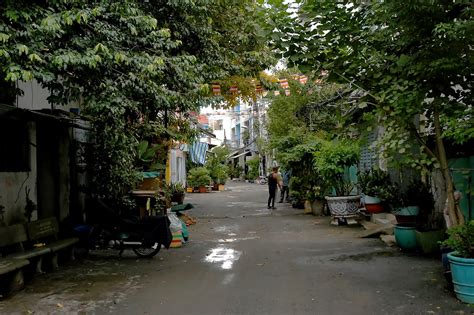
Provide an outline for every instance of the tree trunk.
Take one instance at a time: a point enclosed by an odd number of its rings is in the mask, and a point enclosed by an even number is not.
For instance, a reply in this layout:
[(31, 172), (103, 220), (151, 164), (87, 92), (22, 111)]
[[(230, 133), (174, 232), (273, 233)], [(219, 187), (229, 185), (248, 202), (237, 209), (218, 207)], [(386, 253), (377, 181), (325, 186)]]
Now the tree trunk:
[(434, 122), (436, 142), (438, 147), (438, 157), (440, 164), (441, 170), (445, 180), (447, 192), (448, 204), (448, 209), (449, 217), (453, 226), (464, 224), (464, 218), (462, 214), (457, 208), (455, 204), (454, 193), (454, 188), (452, 178), (450, 174), (449, 169), (446, 153), (442, 137), (442, 133), (440, 124), (439, 113), (436, 109), (433, 114), (434, 116)]

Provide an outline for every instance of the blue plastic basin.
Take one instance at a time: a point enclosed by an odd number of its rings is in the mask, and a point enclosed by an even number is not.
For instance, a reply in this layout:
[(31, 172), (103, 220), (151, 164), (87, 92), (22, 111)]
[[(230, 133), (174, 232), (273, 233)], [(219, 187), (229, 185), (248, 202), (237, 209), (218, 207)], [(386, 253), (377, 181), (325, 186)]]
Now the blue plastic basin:
[(455, 256), (455, 252), (447, 254), (449, 260), (452, 277), (454, 288), (457, 298), (461, 301), (465, 303), (474, 304), (474, 259)]

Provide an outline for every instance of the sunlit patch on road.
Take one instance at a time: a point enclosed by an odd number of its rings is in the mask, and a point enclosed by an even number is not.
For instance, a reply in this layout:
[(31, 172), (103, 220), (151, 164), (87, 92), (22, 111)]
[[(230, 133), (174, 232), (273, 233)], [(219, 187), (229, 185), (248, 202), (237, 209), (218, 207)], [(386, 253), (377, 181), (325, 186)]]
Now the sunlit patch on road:
[(234, 263), (240, 258), (241, 252), (235, 250), (230, 248), (220, 247), (216, 247), (218, 248), (211, 249), (210, 253), (206, 256), (205, 261), (207, 262), (220, 264), (222, 269), (228, 270), (232, 268)]

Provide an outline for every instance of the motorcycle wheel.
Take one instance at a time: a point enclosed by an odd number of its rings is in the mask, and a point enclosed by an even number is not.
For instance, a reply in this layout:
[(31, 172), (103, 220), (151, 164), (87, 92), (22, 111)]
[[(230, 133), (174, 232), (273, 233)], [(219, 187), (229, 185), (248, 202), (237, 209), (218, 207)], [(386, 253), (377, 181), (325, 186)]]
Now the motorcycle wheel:
[(143, 242), (141, 246), (133, 247), (132, 249), (137, 256), (142, 257), (150, 258), (155, 256), (159, 252), (161, 248), (161, 244), (159, 242), (155, 242), (154, 245), (150, 246), (144, 245)]

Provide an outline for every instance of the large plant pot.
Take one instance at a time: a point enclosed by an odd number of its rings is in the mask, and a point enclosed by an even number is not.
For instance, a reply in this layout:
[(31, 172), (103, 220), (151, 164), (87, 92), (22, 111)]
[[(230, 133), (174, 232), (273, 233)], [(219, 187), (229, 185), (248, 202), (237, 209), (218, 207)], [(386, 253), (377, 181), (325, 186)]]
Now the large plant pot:
[(364, 199), (364, 203), (367, 204), (380, 204), (382, 202), (380, 198), (372, 196), (365, 195), (363, 199)]
[(199, 186), (199, 193), (207, 193), (208, 191), (207, 187), (203, 186)]
[(395, 215), (408, 216), (416, 216), (419, 214), (420, 210), (421, 209), (417, 206), (409, 206), (407, 207), (397, 208), (393, 211)]
[(440, 252), (440, 246), (439, 242), (443, 241), (445, 238), (445, 229), (438, 229), (440, 230), (420, 231), (416, 230), (416, 237), (417, 245), (421, 250), (424, 254), (434, 254)]
[(225, 185), (223, 184), (218, 184), (218, 191), (224, 191), (225, 189)]
[(366, 209), (368, 213), (379, 213), (383, 212), (384, 208), (382, 204), (378, 203), (379, 204), (367, 204), (366, 202), (365, 206), (365, 210)]
[(324, 200), (314, 200), (311, 204), (312, 214), (318, 216), (319, 216), (323, 215), (324, 207)]
[(348, 196), (332, 197), (326, 196), (325, 198), (327, 201), (330, 212), (333, 217), (338, 218), (349, 218), (353, 217), (358, 216), (360, 199), (360, 196)]
[(416, 228), (413, 226), (407, 225), (397, 224), (394, 229), (395, 240), (400, 248), (405, 251), (411, 251), (416, 249), (417, 247), (416, 236)]
[(455, 252), (447, 254), (450, 264), (452, 279), (456, 296), (462, 302), (471, 304), (474, 303), (474, 259), (470, 258), (464, 258), (455, 256)]
[(311, 201), (307, 200), (306, 200), (304, 204), (304, 213), (307, 214), (312, 214), (312, 210)]

